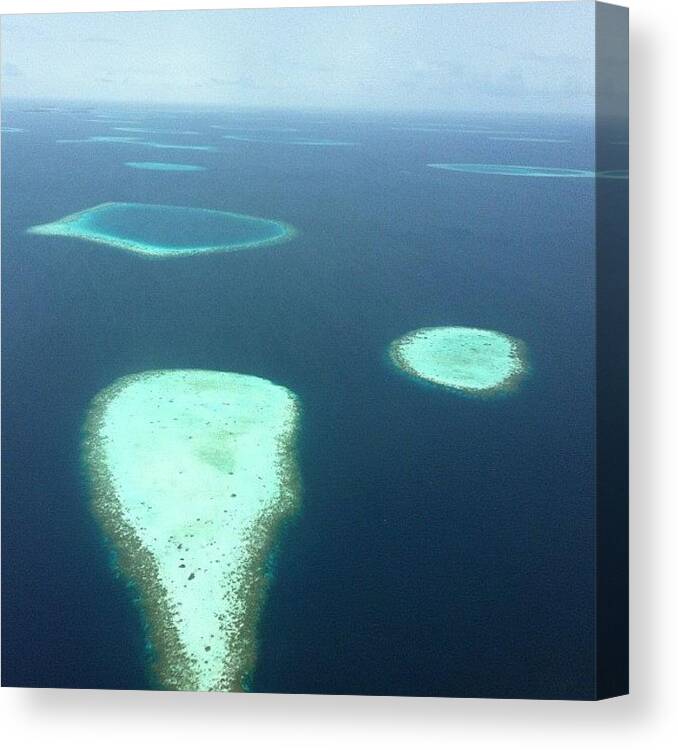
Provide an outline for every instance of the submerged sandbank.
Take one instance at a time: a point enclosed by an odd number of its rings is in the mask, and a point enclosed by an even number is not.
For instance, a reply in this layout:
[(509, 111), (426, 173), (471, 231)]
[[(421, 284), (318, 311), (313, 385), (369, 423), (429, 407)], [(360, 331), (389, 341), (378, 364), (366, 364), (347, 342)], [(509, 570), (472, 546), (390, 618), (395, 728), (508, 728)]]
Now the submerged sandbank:
[(300, 129), (295, 127), (279, 126), (242, 126), (238, 127), (234, 126), (210, 125), (210, 127), (214, 129), (223, 130), (236, 133), (246, 131), (284, 133), (295, 132), (299, 132)]
[(72, 138), (56, 139), (56, 143), (112, 143), (127, 144), (157, 149), (180, 150), (185, 150), (209, 152), (217, 152), (217, 147), (210, 145), (200, 145), (178, 144), (165, 143), (140, 139), (140, 135), (134, 136), (89, 136), (82, 138)]
[(100, 125), (108, 125), (113, 122), (124, 124), (133, 124), (138, 122), (141, 120), (129, 119), (107, 118), (105, 120), (102, 118), (88, 118), (81, 121), (86, 122), (91, 122), (96, 123)]
[(151, 171), (174, 172), (188, 172), (205, 171), (205, 167), (199, 165), (165, 162), (125, 162), (125, 165), (132, 168)]
[(629, 180), (629, 173), (628, 169), (620, 169), (618, 170), (604, 170), (597, 173), (598, 178), (618, 180)]
[(29, 228), (28, 232), (33, 234), (69, 237), (104, 244), (152, 257), (173, 257), (213, 252), (225, 252), (274, 244), (290, 239), (296, 232), (291, 226), (278, 221), (223, 211), (189, 207), (134, 203), (105, 203), (68, 216), (54, 222)]
[(147, 134), (183, 135), (201, 135), (198, 131), (185, 130), (157, 129), (138, 127), (113, 127), (112, 129), (117, 131)]
[(414, 377), (442, 386), (474, 395), (490, 395), (514, 388), (527, 371), (526, 348), (522, 341), (496, 331), (463, 327), (434, 327), (417, 329), (395, 340), (388, 349), (391, 359), (397, 367)]
[(141, 142), (138, 138), (127, 136), (89, 136), (84, 138), (72, 138), (56, 139), (57, 143), (126, 143), (140, 144)]
[(500, 141), (518, 142), (539, 143), (544, 143), (563, 144), (571, 142), (567, 139), (555, 138), (529, 137), (499, 136), (488, 136), (489, 140)]
[(297, 399), (288, 389), (261, 378), (231, 373), (195, 370), (148, 371), (120, 379), (99, 394), (92, 403), (85, 428), (84, 461), (90, 477), (94, 511), (114, 549), (120, 569), (136, 584), (153, 649), (155, 674), (163, 687), (181, 690), (242, 690), (254, 663), (257, 620), (265, 592), (265, 564), (280, 520), (294, 510), (299, 499), (293, 447), (300, 413)]
[(437, 133), (442, 135), (445, 134), (467, 134), (488, 135), (493, 134), (502, 135), (506, 134), (511, 135), (515, 135), (515, 131), (499, 130), (486, 127), (467, 127), (445, 126), (427, 125), (425, 126), (392, 126), (390, 130), (413, 132)]
[(207, 152), (217, 152), (217, 147), (210, 145), (195, 145), (173, 144), (164, 143), (152, 141), (139, 141), (140, 144), (148, 147), (157, 149), (180, 150), (202, 151)]
[(590, 170), (502, 164), (456, 163), (429, 163), (427, 167), (450, 171), (477, 174), (548, 178), (592, 178), (615, 179), (628, 179), (628, 170), (609, 170), (598, 172)]
[(232, 134), (221, 136), (227, 140), (262, 143), (280, 145), (315, 146), (343, 146), (341, 147), (358, 145), (354, 142), (341, 141), (330, 139), (319, 139), (295, 137), (291, 138), (239, 135)]

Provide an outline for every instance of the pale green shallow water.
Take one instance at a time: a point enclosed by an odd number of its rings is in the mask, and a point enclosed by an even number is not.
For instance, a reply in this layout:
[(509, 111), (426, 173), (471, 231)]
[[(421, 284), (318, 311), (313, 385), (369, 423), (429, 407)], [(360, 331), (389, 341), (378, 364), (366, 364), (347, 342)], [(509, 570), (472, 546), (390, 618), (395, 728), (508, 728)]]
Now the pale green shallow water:
[(590, 178), (619, 179), (628, 179), (628, 172), (624, 170), (613, 170), (597, 172), (589, 170), (556, 168), (547, 167), (497, 164), (457, 163), (429, 163), (427, 167), (456, 172), (512, 176), (550, 178)]
[(401, 369), (413, 376), (439, 385), (473, 394), (485, 394), (509, 389), (526, 370), (525, 347), (520, 341), (499, 332), (475, 328), (457, 327), (418, 328), (393, 342), (389, 350), (392, 361)]
[(169, 687), (195, 690), (238, 689), (254, 657), (254, 630), (263, 595), (264, 563), (279, 518), (291, 512), (297, 501), (292, 448), (298, 419), (298, 402), (290, 391), (267, 380), (242, 374), (194, 370), (149, 371), (118, 380), (95, 399), (89, 416), (84, 457), (92, 478), (95, 512), (125, 562), (126, 571), (138, 586), (149, 623), (150, 635), (159, 656), (160, 680)]
[(28, 233), (51, 236), (69, 237), (108, 245), (152, 257), (174, 257), (213, 252), (223, 252), (253, 248), (285, 241), (294, 236), (295, 230), (290, 226), (281, 222), (229, 212), (190, 207), (132, 203), (105, 203), (65, 217), (54, 222), (29, 228)]

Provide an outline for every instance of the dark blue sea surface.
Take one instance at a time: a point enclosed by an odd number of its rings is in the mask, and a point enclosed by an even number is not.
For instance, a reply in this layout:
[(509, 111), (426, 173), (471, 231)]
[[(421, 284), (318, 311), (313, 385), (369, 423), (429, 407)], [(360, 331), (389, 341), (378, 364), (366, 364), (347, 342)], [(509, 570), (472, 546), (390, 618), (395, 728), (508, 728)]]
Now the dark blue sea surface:
[[(472, 162), (594, 169), (593, 123), (571, 120), (431, 116), (120, 110), (119, 120), (140, 117), (142, 127), (200, 131), (189, 143), (215, 146), (219, 150), (184, 152), (207, 171), (187, 174), (130, 170), (124, 162), (147, 159), (148, 148), (134, 143), (56, 143), (114, 133), (115, 122), (91, 122), (92, 115), (63, 103), (48, 111), (21, 102), (6, 102), (2, 124), (26, 130), (2, 135), (3, 368), (3, 683), (8, 685), (117, 688), (149, 687), (145, 637), (133, 590), (118, 576), (90, 510), (80, 453), (81, 429), (90, 398), (118, 377), (153, 368), (208, 368), (263, 376), (294, 390), (304, 405), (299, 450), (304, 505), (280, 535), (269, 594), (260, 622), (258, 663), (250, 684), (254, 691), (563, 698), (591, 698), (594, 678), (594, 514), (595, 270), (594, 181), (454, 173), (428, 168), (427, 163)], [(229, 211), (285, 222), (300, 230), (288, 243), (229, 253), (151, 260), (96, 243), (26, 234), (27, 229), (108, 201), (178, 205)], [(440, 324), (497, 329), (528, 343), (532, 374), (514, 394), (475, 400), (417, 383), (388, 363), (387, 344), (413, 328)], [(340, 148), (301, 144), (228, 140), (213, 126), (296, 128), (295, 137), (356, 143)], [(492, 140), (488, 128), (525, 137), (564, 139), (566, 143)], [(166, 143), (188, 142), (167, 134)]]

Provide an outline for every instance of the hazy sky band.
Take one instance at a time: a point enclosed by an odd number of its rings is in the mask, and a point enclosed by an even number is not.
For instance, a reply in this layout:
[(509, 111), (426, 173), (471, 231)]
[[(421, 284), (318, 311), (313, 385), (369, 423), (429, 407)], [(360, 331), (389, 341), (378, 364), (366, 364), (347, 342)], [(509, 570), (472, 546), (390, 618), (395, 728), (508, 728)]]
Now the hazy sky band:
[(471, 112), (514, 112), (592, 115), (594, 110), (594, 3), (586, 0), (571, 2), (526, 3), (431, 6), (402, 6), (161, 12), (15, 15), (2, 17), (2, 95), (6, 97), (264, 107)]

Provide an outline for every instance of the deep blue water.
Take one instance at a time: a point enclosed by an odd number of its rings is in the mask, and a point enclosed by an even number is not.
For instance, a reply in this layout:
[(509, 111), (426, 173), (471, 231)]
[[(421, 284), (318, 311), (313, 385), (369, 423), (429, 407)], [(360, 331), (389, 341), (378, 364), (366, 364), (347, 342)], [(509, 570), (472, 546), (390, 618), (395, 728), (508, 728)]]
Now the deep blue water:
[[(11, 685), (125, 688), (148, 687), (141, 620), (123, 580), (117, 579), (88, 507), (79, 457), (80, 430), (89, 400), (121, 375), (152, 368), (209, 368), (261, 375), (293, 389), (304, 403), (299, 458), (304, 490), (302, 511), (281, 536), (270, 593), (261, 621), (259, 660), (251, 685), (257, 691), (525, 697), (591, 697), (594, 671), (594, 181), (464, 174), (428, 169), (426, 163), (473, 161), (593, 169), (593, 130), (591, 122), (425, 117), (448, 131), (400, 130), (420, 121), (403, 116), (136, 112), (143, 127), (197, 130), (202, 136), (163, 136), (164, 142), (217, 145), (219, 152), (157, 150), (126, 143), (55, 143), (56, 139), (116, 133), (74, 111), (31, 112), (26, 105), (7, 103), (2, 124), (27, 130), (3, 135), (3, 683)], [(301, 231), (290, 243), (247, 251), (155, 261), (87, 242), (27, 235), (25, 229), (107, 201), (173, 204), (230, 211), (285, 221)], [(468, 399), (414, 382), (391, 368), (384, 353), (390, 341), (415, 327), (465, 324), (500, 330), (528, 342), (532, 374), (516, 394), (491, 400)], [(356, 142), (355, 148), (230, 141), (211, 125), (298, 127), (300, 137)], [(125, 161), (149, 159), (203, 164), (208, 171), (179, 174), (130, 170)], [(566, 144), (491, 140), (482, 132), (452, 132), (481, 126), (533, 136), (570, 139)]]

